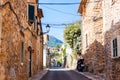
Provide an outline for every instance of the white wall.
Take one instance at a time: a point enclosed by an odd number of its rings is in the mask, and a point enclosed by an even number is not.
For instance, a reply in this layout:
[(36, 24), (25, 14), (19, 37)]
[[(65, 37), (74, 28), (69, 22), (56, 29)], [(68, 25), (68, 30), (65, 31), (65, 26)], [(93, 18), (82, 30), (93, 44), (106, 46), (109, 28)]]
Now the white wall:
[(120, 0), (115, 0), (117, 1), (113, 4), (111, 1), (113, 0), (104, 0), (103, 3), (103, 30), (104, 34), (105, 32), (110, 30), (112, 26), (112, 21), (114, 26), (117, 22), (120, 22), (120, 7), (119, 3), (120, 5)]
[(46, 47), (43, 51), (43, 67), (46, 67), (46, 62), (47, 54)]

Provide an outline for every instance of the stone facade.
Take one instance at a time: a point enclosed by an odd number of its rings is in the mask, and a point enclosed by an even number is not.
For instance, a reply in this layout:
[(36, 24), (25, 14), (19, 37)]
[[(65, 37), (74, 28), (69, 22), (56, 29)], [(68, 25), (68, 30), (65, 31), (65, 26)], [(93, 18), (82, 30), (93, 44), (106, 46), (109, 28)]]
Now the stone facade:
[[(118, 0), (104, 0), (101, 2), (97, 2), (99, 6), (99, 7), (95, 9), (95, 5), (94, 5), (91, 3), (84, 4), (81, 3), (80, 7), (79, 8), (79, 12), (83, 15), (82, 18), (82, 26), (83, 24), (82, 33), (82, 42), (83, 40), (82, 52), (84, 55), (86, 63), (90, 64), (91, 62), (92, 66), (93, 66), (92, 68), (90, 67), (91, 65), (88, 65), (88, 72), (91, 68), (91, 71), (94, 67), (95, 72), (97, 71), (95, 66), (99, 65), (99, 63), (105, 65), (105, 70), (103, 70), (105, 73), (106, 74), (105, 77), (106, 80), (120, 80), (120, 61), (119, 63), (120, 57), (120, 50), (119, 52), (120, 46), (120, 14), (119, 16), (120, 10), (120, 1)], [(86, 35), (87, 32), (89, 34), (87, 38), (88, 40), (87, 42), (88, 46), (87, 48), (85, 47), (86, 43), (84, 35)], [(94, 22), (95, 23), (91, 22), (92, 18), (85, 18), (88, 16), (87, 13), (91, 16), (93, 15), (93, 20)], [(94, 11), (98, 9), (97, 14), (98, 19), (95, 18), (96, 14), (95, 16)], [(99, 53), (99, 55), (97, 55), (97, 58), (95, 58), (96, 53)], [(87, 3), (86, 2), (86, 0), (84, 0), (81, 1), (83, 2)], [(96, 59), (100, 59), (98, 60), (96, 65)], [(92, 62), (90, 59), (91, 57), (93, 60)], [(105, 57), (105, 61), (104, 63), (104, 59)], [(94, 8), (95, 10), (93, 10)], [(89, 24), (88, 22), (89, 20)], [(95, 40), (95, 44), (94, 42)], [(89, 55), (88, 53), (89, 51)], [(104, 51), (104, 55), (103, 53)], [(96, 21), (97, 20), (97, 23)]]
[[(22, 80), (28, 80), (28, 78), (36, 74), (42, 70), (42, 53), (43, 47), (42, 49), (43, 38), (41, 34), (42, 30), (41, 26), (37, 24), (41, 21), (38, 20), (42, 17), (42, 14), (38, 14), (38, 10), (36, 2), (38, 1), (36, 0), (0, 0), (0, 80), (21, 80), (22, 77)], [(28, 21), (28, 4), (29, 4), (33, 5), (35, 10), (34, 9), (36, 20), (36, 22), (32, 24), (31, 25)], [(31, 2), (35, 4), (33, 4), (29, 3)], [(35, 28), (36, 26), (36, 30)]]
[[(120, 41), (120, 1), (118, 0), (104, 0), (103, 3), (103, 25), (104, 41), (104, 45), (105, 55), (106, 63), (105, 61), (106, 69), (105, 67), (106, 71), (106, 80), (120, 80), (120, 51), (119, 53), (120, 47), (120, 43), (119, 45)], [(116, 39), (117, 39), (117, 54), (119, 55), (115, 56), (113, 54), (113, 40)]]
[(103, 31), (102, 33), (103, 27), (103, 22), (102, 11), (103, 13), (102, 8), (102, 4), (101, 0), (98, 0), (97, 2), (93, 0), (81, 0), (80, 7), (79, 5), (79, 10), (78, 10), (82, 15), (82, 53), (85, 60), (86, 68), (86, 70), (95, 74), (104, 73), (104, 64), (105, 66), (104, 61), (105, 61), (104, 58), (103, 43), (104, 45), (103, 40)]

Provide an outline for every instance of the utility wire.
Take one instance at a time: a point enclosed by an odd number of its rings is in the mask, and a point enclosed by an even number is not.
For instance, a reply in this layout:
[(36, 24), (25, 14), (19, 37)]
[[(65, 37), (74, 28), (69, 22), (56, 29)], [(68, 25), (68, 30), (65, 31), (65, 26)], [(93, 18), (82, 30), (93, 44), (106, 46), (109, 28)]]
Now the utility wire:
[[(102, 1), (104, 0), (95, 0), (97, 1), (92, 1), (82, 2), (78, 2), (66, 3), (61, 2), (63, 3), (40, 3), (40, 2), (36, 4), (41, 5), (76, 5), (80, 4), (93, 3)], [(35, 4), (37, 3), (33, 3), (29, 2), (27, 3)]]
[(40, 5), (73, 5), (80, 4), (80, 2), (75, 2), (77, 3), (37, 3)]
[(99, 2), (103, 0), (98, 1), (100, 0), (97, 1), (93, 1), (85, 2), (80, 2), (68, 3), (37, 3), (40, 5), (74, 5), (81, 4), (92, 3)]
[[(50, 24), (48, 25), (55, 26), (65, 26), (73, 24), (74, 23), (63, 23), (61, 24)], [(49, 23), (40, 23), (43, 25), (47, 25)]]
[(44, 7), (51, 10), (58, 12), (65, 14), (76, 16), (80, 16), (82, 15), (77, 15), (70, 13), (59, 10), (52, 8), (46, 6), (42, 6)]

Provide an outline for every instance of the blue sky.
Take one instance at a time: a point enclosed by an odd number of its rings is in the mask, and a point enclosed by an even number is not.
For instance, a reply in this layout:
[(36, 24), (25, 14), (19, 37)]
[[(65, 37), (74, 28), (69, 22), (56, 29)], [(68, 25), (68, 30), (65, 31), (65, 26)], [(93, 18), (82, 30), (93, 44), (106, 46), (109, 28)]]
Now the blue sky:
[[(79, 20), (80, 20), (80, 16), (76, 16), (81, 14), (77, 13), (79, 5), (80, 4), (76, 4), (74, 5), (39, 5), (39, 7), (43, 10), (43, 14), (44, 16), (41, 20), (42, 23), (49, 24), (66, 24), (75, 22)], [(50, 35), (54, 36), (59, 39), (63, 41), (64, 41), (63, 35), (64, 29), (65, 26), (60, 25), (62, 26), (49, 25), (51, 26), (49, 34)], [(80, 0), (39, 0), (39, 3), (73, 3), (80, 2)], [(44, 32), (45, 30), (45, 25), (42, 25), (43, 29)], [(58, 10), (60, 11), (57, 11)]]

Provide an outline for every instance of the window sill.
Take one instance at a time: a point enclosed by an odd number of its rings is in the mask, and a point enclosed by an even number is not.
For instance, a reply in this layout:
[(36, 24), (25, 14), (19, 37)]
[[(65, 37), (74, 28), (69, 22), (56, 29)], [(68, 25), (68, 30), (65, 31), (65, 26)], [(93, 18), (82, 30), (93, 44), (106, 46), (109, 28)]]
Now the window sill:
[(115, 56), (117, 57), (112, 57), (113, 60), (117, 60), (120, 59), (120, 56)]

